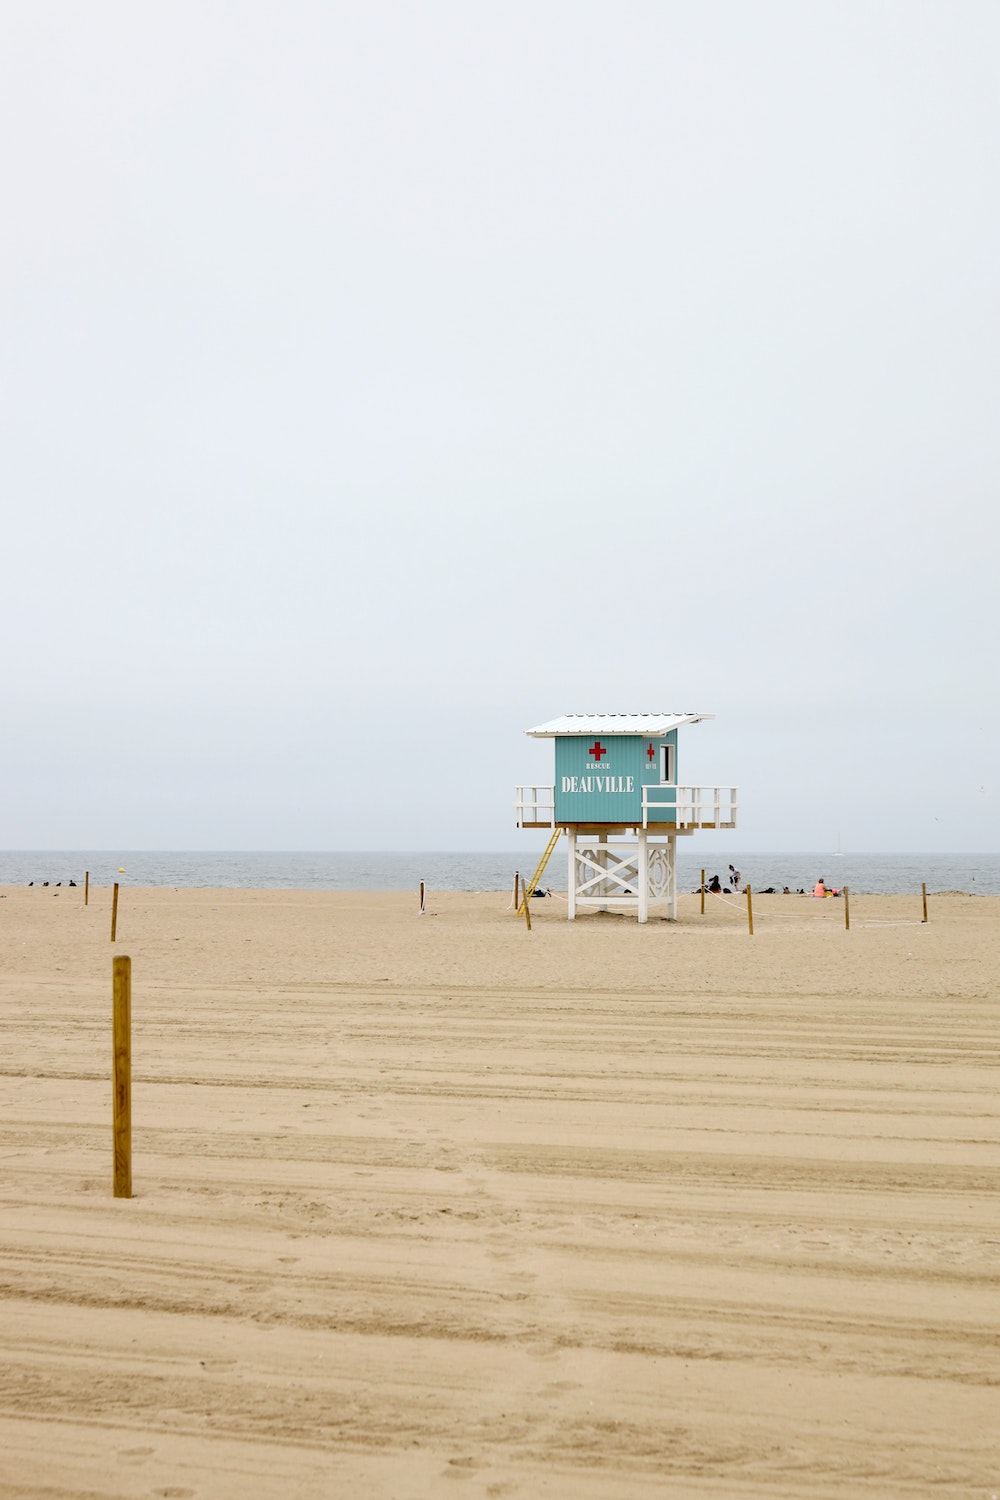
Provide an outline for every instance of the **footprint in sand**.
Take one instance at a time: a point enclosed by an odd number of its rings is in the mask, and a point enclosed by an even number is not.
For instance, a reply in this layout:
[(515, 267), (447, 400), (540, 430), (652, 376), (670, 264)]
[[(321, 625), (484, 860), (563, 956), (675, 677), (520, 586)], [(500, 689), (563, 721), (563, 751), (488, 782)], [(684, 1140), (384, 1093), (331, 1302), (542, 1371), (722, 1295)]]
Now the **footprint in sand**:
[(480, 1463), (474, 1456), (465, 1456), (448, 1459), (448, 1468), (442, 1471), (442, 1478), (461, 1479), (470, 1477), (472, 1472), (482, 1467)]

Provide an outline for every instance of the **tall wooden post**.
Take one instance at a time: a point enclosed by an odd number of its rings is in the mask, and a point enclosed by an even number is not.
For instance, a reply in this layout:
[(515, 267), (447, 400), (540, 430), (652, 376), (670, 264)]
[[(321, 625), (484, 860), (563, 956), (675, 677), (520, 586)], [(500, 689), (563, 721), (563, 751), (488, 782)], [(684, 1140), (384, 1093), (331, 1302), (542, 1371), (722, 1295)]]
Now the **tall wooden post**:
[(421, 879), (419, 887), (419, 913), (424, 915), (425, 909), (425, 882)]
[(927, 894), (926, 881), (922, 885), (922, 894), (923, 910), (922, 923), (928, 923)]
[(113, 1196), (128, 1198), (132, 1196), (131, 1150), (131, 959), (125, 955), (113, 958)]
[(515, 870), (513, 885), (513, 903), (515, 914), (519, 906), (519, 872)]
[(114, 882), (113, 893), (110, 939), (113, 943), (116, 939), (117, 909), (118, 905), (119, 884)]
[(85, 906), (89, 904), (89, 871), (85, 871), (84, 902)]
[(754, 932), (753, 924), (752, 901), (752, 896), (751, 885), (747, 883), (746, 890), (749, 935), (752, 936)]
[(845, 917), (845, 930), (849, 930), (850, 926), (849, 897), (849, 887), (845, 886), (843, 890)]
[(703, 867), (701, 871), (701, 889), (700, 893), (701, 905), (701, 914), (703, 915), (705, 911), (705, 871)]

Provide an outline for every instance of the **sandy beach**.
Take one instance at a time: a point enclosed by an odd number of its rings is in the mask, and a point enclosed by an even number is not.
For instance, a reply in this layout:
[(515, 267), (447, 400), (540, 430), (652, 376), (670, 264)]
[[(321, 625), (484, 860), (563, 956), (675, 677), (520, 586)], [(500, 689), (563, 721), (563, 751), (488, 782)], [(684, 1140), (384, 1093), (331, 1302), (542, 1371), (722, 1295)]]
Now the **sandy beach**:
[[(5, 888), (0, 895), (0, 1006), (2, 1010), (0, 1493), (6, 1497), (494, 1497), (950, 1497), (989, 1500), (1000, 1490), (1000, 1074), (997, 1051), (1000, 897), (934, 896), (924, 925), (919, 897), (852, 897), (849, 933), (841, 901), (757, 897), (752, 939), (742, 906), (682, 897), (678, 924), (593, 914), (570, 925), (558, 900), (533, 902), (531, 932), (507, 910), (507, 895), (431, 894), (422, 917), (411, 894), (122, 888), (116, 944), (110, 944), (110, 890)], [(111, 1197), (111, 966), (116, 952), (133, 959), (133, 1198)]]

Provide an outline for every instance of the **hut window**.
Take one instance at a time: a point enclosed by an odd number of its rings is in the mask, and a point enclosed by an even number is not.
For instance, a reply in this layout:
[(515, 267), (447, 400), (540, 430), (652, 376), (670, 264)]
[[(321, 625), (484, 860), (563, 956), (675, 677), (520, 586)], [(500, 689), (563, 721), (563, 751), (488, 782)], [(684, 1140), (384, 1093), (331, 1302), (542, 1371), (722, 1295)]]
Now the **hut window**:
[(675, 747), (671, 744), (660, 745), (660, 781), (665, 784), (673, 783), (675, 779), (674, 768), (674, 757)]

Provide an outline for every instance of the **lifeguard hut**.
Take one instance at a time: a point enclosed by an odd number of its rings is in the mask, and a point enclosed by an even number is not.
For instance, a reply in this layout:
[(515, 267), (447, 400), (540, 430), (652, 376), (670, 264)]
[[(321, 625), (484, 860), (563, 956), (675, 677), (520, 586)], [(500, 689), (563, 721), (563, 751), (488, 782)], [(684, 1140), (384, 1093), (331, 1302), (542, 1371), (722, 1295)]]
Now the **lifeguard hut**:
[(555, 743), (555, 785), (517, 787), (515, 805), (518, 827), (553, 830), (545, 852), (523, 898), (529, 900), (563, 831), (568, 839), (568, 916), (571, 921), (581, 909), (636, 909), (640, 924), (647, 921), (651, 901), (665, 905), (668, 919), (677, 920), (676, 843), (700, 829), (736, 828), (737, 788), (686, 785), (679, 782), (678, 732), (681, 727), (714, 718), (714, 714), (692, 713), (570, 714), (526, 730), (532, 738), (552, 738)]

